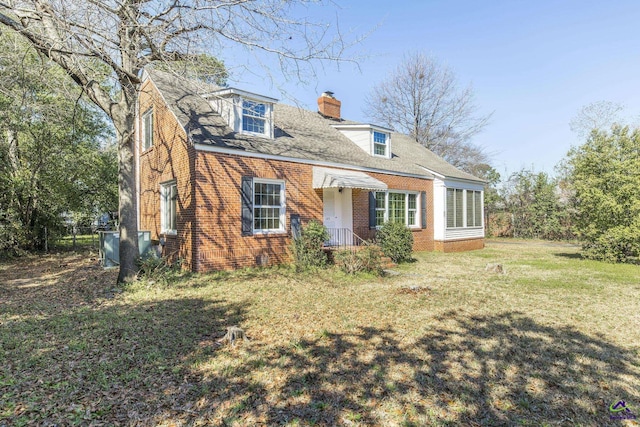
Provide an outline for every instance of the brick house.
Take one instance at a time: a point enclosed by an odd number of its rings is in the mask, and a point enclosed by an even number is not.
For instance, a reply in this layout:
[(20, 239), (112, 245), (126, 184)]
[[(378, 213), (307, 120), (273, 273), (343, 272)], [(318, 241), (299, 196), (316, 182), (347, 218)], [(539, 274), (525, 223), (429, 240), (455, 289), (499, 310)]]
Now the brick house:
[(139, 119), (137, 125), (137, 160), (139, 228), (151, 231), (152, 239), (162, 243), (163, 255), (182, 258), (185, 267), (195, 271), (236, 268), (286, 262), (293, 232), (312, 219), (322, 221), (331, 233), (330, 245), (349, 245), (374, 236), (377, 227), (386, 221), (402, 221), (412, 230), (415, 250), (463, 251), (484, 248), (483, 199), (483, 181), (457, 169), (408, 137), (380, 126), (343, 120), (340, 114), (341, 103), (330, 93), (324, 93), (318, 100), (318, 113), (279, 103), (275, 99), (233, 88), (220, 88), (181, 78), (156, 70), (147, 70), (144, 74), (139, 104)]

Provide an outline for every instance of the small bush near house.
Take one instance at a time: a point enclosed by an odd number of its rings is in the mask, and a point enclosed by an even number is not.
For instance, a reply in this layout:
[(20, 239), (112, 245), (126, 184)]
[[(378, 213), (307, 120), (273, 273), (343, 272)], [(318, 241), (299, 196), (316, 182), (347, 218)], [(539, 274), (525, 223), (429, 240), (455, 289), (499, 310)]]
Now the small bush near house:
[(312, 220), (302, 229), (300, 237), (294, 240), (292, 246), (292, 250), (294, 262), (297, 271), (326, 266), (327, 262), (327, 256), (323, 249), (323, 245), (330, 237), (326, 227), (318, 222)]
[(382, 268), (380, 250), (377, 246), (366, 246), (357, 251), (345, 250), (336, 251), (334, 254), (334, 259), (335, 265), (339, 267), (342, 271), (348, 274), (355, 274), (359, 272), (367, 272), (374, 273), (378, 275), (382, 274)]
[(159, 257), (156, 253), (152, 253), (151, 255), (139, 258), (137, 262), (139, 270), (138, 271), (138, 278), (149, 282), (167, 284), (171, 276), (175, 273), (181, 270), (182, 259), (171, 263), (166, 257)]
[(404, 224), (392, 222), (386, 222), (378, 231), (376, 235), (376, 239), (385, 256), (391, 258), (394, 263), (398, 263), (411, 260), (412, 249), (413, 245), (413, 236), (410, 230)]

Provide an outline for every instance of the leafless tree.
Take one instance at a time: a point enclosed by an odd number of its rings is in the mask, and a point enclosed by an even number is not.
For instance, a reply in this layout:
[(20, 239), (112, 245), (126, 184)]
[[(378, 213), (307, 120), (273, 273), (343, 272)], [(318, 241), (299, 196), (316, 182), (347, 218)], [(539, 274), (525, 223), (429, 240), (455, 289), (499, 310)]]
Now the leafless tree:
[(281, 68), (287, 75), (297, 77), (312, 69), (317, 60), (326, 61), (341, 60), (347, 47), (337, 25), (310, 22), (293, 16), (312, 16), (313, 12), (302, 9), (322, 2), (307, 0), (214, 0), (0, 0), (0, 24), (19, 32), (40, 52), (61, 66), (82, 89), (87, 96), (112, 119), (117, 134), (119, 162), (120, 282), (132, 280), (136, 272), (135, 260), (138, 255), (134, 157), (134, 128), (142, 67), (154, 62), (184, 61), (206, 53), (216, 56), (221, 50), (238, 54), (259, 52), (276, 55), (280, 60)]
[(594, 130), (604, 130), (608, 129), (616, 122), (620, 120), (620, 114), (624, 109), (623, 105), (609, 101), (598, 101), (584, 106), (570, 122), (570, 128), (580, 139), (584, 139)]
[(487, 163), (489, 155), (482, 148), (471, 143), (470, 139), (485, 127), (491, 115), (480, 115), (474, 101), (474, 93), (471, 87), (460, 88), (455, 75), (451, 69), (440, 63), (434, 58), (420, 53), (406, 56), (401, 64), (384, 80), (373, 87), (366, 100), (365, 112), (373, 121), (409, 135), (421, 144), (458, 166), (464, 167), (470, 163)]

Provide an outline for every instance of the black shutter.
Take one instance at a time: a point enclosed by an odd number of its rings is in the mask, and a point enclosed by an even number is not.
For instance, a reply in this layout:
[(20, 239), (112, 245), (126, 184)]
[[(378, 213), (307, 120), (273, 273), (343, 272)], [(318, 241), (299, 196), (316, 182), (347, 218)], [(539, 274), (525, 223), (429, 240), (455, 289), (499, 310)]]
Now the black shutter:
[(376, 227), (376, 205), (375, 192), (369, 192), (369, 228), (371, 229), (375, 229)]
[(423, 191), (420, 193), (421, 205), (421, 225), (423, 229), (427, 229), (427, 219), (426, 198), (426, 193), (427, 192)]
[(253, 177), (242, 177), (241, 191), (242, 229), (242, 235), (247, 236), (253, 234)]

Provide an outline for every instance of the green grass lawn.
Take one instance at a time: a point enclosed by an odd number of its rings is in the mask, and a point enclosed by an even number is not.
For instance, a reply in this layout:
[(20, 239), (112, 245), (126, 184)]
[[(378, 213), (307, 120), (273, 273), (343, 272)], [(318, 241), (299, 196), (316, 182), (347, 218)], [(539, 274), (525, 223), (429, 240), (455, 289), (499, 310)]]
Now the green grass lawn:
[[(123, 289), (114, 287), (116, 271), (103, 271), (87, 254), (67, 254), (36, 257), (0, 264), (0, 425), (397, 425), (587, 425), (634, 425), (635, 421), (612, 420), (608, 405), (624, 399), (634, 415), (640, 416), (640, 267), (581, 260), (576, 246), (536, 242), (491, 241), (484, 250), (458, 254), (418, 253), (416, 262), (399, 266), (400, 275), (382, 278), (371, 276), (350, 277), (332, 270), (300, 275), (284, 268), (174, 277), (169, 284), (140, 282)], [(240, 325), (251, 339), (234, 347), (216, 343), (230, 325)], [(507, 273), (503, 275), (484, 271), (487, 263), (502, 263)]]

